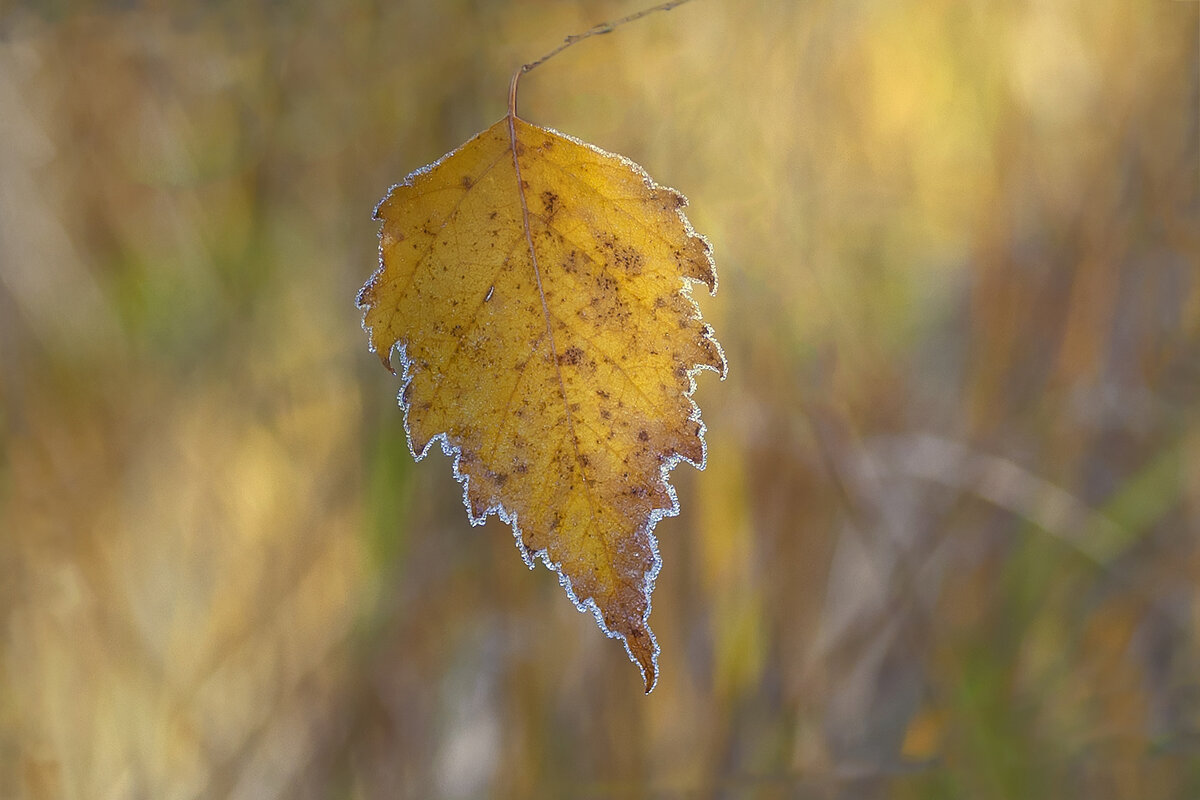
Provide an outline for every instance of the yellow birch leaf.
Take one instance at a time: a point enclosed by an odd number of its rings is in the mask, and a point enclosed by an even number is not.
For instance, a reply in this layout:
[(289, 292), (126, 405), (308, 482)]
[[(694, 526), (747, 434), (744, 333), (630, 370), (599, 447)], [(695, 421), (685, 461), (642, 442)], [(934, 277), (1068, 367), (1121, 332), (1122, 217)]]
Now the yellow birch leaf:
[(398, 353), (404, 379), (400, 399), (413, 455), (421, 460), (436, 439), (453, 461), (471, 523), (482, 524), (493, 511), (512, 526), (520, 551), (531, 569), (537, 556), (554, 572), (579, 610), (592, 612), (606, 635), (621, 638), (650, 690), (656, 681), (658, 645), (648, 625), (654, 581), (660, 565), (653, 529), (661, 518), (679, 513), (667, 473), (682, 459), (702, 469), (705, 461), (704, 428), (692, 399), (694, 373), (707, 368), (725, 376), (726, 359), (690, 295), (691, 281), (717, 288), (708, 241), (694, 232), (683, 214), (684, 196), (656, 184), (633, 162), (549, 129), (532, 125), (510, 114), (462, 146), (393, 187), (375, 211), (380, 230), (380, 266), (358, 295), (372, 349), (390, 370), (393, 349)]

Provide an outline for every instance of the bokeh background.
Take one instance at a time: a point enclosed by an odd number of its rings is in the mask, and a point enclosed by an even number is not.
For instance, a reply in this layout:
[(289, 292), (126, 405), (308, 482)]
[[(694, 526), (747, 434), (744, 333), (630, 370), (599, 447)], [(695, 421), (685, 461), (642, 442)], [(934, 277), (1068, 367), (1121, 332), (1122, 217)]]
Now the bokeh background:
[(644, 698), (637, 667), (570, 604), (548, 570), (527, 571), (504, 524), (470, 527), (444, 456), (413, 464), (394, 397), (399, 384), (368, 351), (353, 297), (377, 261), (372, 208), (389, 186), (503, 116), (510, 73), (572, 33), (643, 7), (627, 1), (43, 2), (0, 3), (0, 797), (47, 798), (896, 797), (1198, 798), (1200, 783), (1200, 3), (1151, 0), (693, 2), (575, 46), (522, 81), (521, 115), (626, 155), (690, 197), (690, 220), (715, 244), (721, 289), (698, 300), (730, 357), (728, 381), (701, 374), (697, 394), (708, 428), (708, 470), (676, 469), (683, 513), (658, 525), (663, 561), (651, 619), (663, 648), (659, 688)]

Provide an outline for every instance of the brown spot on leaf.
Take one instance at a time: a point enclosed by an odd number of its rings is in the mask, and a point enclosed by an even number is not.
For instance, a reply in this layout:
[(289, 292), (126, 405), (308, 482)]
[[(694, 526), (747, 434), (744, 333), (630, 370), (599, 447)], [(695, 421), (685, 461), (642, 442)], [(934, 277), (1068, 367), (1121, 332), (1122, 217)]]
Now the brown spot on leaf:
[(578, 365), (584, 356), (584, 351), (579, 347), (572, 345), (559, 355), (558, 360), (559, 364), (570, 365)]
[(622, 268), (632, 275), (638, 275), (642, 273), (644, 266), (644, 257), (636, 248), (618, 243), (614, 243), (613, 248), (613, 255), (616, 265)]

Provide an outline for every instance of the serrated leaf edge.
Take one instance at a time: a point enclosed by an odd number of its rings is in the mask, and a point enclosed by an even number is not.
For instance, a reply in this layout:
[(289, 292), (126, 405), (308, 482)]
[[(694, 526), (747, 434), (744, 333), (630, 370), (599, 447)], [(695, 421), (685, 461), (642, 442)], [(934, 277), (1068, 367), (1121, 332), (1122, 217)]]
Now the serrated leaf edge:
[[(409, 449), (416, 462), (423, 460), (438, 440), (443, 453), (452, 459), (452, 475), (463, 487), (463, 502), (471, 526), (481, 526), (493, 512), (511, 527), (518, 550), (527, 566), (534, 570), (538, 558), (555, 575), (572, 603), (581, 613), (591, 613), (605, 636), (621, 640), (629, 658), (639, 668), (648, 695), (657, 684), (659, 672), (658, 659), (661, 649), (649, 624), (653, 592), (662, 564), (655, 528), (660, 520), (679, 515), (680, 507), (675, 488), (670, 482), (669, 473), (683, 461), (702, 471), (707, 465), (706, 426), (693, 396), (697, 386), (694, 376), (703, 371), (715, 371), (723, 382), (727, 378), (728, 363), (723, 349), (715, 337), (712, 326), (705, 322), (703, 337), (712, 342), (721, 360), (721, 369), (705, 364), (695, 364), (685, 369), (690, 385), (684, 394), (692, 409), (687, 421), (697, 422), (702, 455), (699, 464), (680, 454), (668, 456), (660, 467), (660, 480), (671, 500), (671, 508), (651, 510), (643, 527), (650, 544), (652, 565), (645, 575), (643, 587), (647, 603), (642, 623), (651, 641), (651, 663), (655, 669), (653, 683), (648, 680), (643, 666), (634, 655), (625, 635), (607, 628), (600, 608), (591, 597), (580, 601), (561, 565), (551, 560), (547, 549), (534, 551), (525, 546), (517, 512), (508, 511), (501, 502), (489, 507), (478, 516), (473, 513), (469, 497), (469, 475), (460, 472), (461, 447), (450, 444), (446, 432), (433, 435), (419, 454), (415, 449), (409, 426), (410, 404), (404, 401), (405, 391), (412, 379), (411, 364), (404, 342), (397, 341), (392, 348), (400, 358), (402, 380), (397, 399), (404, 416), (403, 424)], [(546, 131), (619, 162), (636, 173), (651, 191), (662, 189), (676, 193), (682, 201), (676, 211), (688, 237), (702, 240), (713, 278), (710, 296), (716, 294), (718, 279), (711, 244), (705, 236), (695, 231), (684, 211), (688, 200), (682, 193), (659, 184), (638, 164), (630, 159), (546, 126)], [(392, 185), (374, 209), (373, 218), (380, 221), (379, 210), (397, 188), (413, 185), (416, 178), (433, 170), (467, 147), (492, 128), (494, 124), (435, 161), (411, 172), (400, 183)], [(375, 352), (372, 328), (366, 324), (368, 305), (363, 302), (365, 293), (384, 272), (381, 224), (378, 236), (381, 241), (377, 268), (356, 296), (356, 307), (363, 311), (362, 327), (368, 336), (369, 350)], [(704, 281), (681, 276), (681, 291), (692, 307), (697, 320), (703, 319), (692, 294), (692, 284)]]

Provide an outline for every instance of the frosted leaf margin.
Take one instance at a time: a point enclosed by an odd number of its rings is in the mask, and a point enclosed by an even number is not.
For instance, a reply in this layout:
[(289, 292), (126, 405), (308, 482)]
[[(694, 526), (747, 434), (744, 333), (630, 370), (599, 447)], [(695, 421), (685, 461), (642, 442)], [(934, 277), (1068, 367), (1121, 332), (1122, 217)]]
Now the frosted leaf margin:
[[(453, 478), (462, 485), (464, 503), (471, 526), (483, 525), (492, 513), (511, 526), (518, 550), (527, 566), (533, 570), (538, 559), (555, 574), (573, 605), (582, 613), (592, 613), (601, 631), (608, 637), (620, 639), (630, 659), (638, 668), (646, 682), (645, 670), (632, 652), (625, 635), (609, 629), (594, 598), (579, 599), (561, 565), (551, 560), (547, 549), (535, 551), (525, 546), (517, 512), (508, 512), (502, 502), (488, 507), (478, 517), (473, 513), (469, 498), (469, 475), (460, 472), (461, 447), (451, 443), (446, 432), (433, 435), (419, 454), (414, 447), (409, 425), (410, 404), (404, 401), (405, 391), (413, 378), (413, 362), (408, 358), (404, 341), (397, 341), (392, 349), (400, 359), (401, 386), (396, 399), (404, 415), (403, 423), (409, 450), (418, 463), (428, 455), (435, 441), (439, 441), (442, 452), (452, 460)], [(692, 409), (687, 421), (697, 422), (701, 449), (699, 464), (679, 453), (666, 458), (660, 467), (660, 481), (671, 500), (671, 508), (652, 510), (638, 532), (647, 534), (652, 557), (651, 567), (645, 574), (643, 588), (647, 603), (642, 622), (651, 641), (651, 662), (655, 671), (654, 681), (645, 688), (648, 695), (655, 688), (659, 673), (658, 659), (661, 649), (649, 624), (652, 607), (652, 595), (662, 562), (654, 530), (659, 520), (679, 515), (680, 507), (675, 488), (669, 481), (669, 474), (681, 461), (703, 471), (707, 463), (706, 427), (693, 396), (696, 389), (695, 375), (703, 371), (715, 371), (723, 382), (727, 376), (727, 359), (711, 325), (704, 322), (702, 336), (714, 345), (721, 361), (720, 369), (705, 364), (693, 365), (686, 370), (689, 386), (685, 394)], [(718, 279), (711, 244), (706, 237), (695, 231), (683, 210), (689, 202), (682, 193), (655, 182), (641, 166), (627, 158), (553, 129), (534, 125), (516, 118), (531, 127), (562, 138), (621, 164), (635, 173), (651, 191), (662, 189), (674, 193), (681, 201), (676, 210), (687, 237), (701, 240), (714, 279), (709, 296), (716, 294)], [(412, 185), (417, 178), (435, 169), (491, 130), (494, 124), (435, 161), (409, 173), (402, 182), (393, 185), (374, 209), (373, 219), (380, 221), (379, 210), (396, 189)], [(362, 327), (367, 334), (369, 351), (375, 352), (372, 330), (366, 323), (367, 305), (363, 302), (366, 291), (384, 271), (381, 224), (378, 236), (381, 241), (377, 268), (357, 295), (356, 307), (363, 311)], [(697, 320), (703, 319), (692, 294), (692, 284), (704, 281), (681, 276), (681, 292), (690, 304)]]

